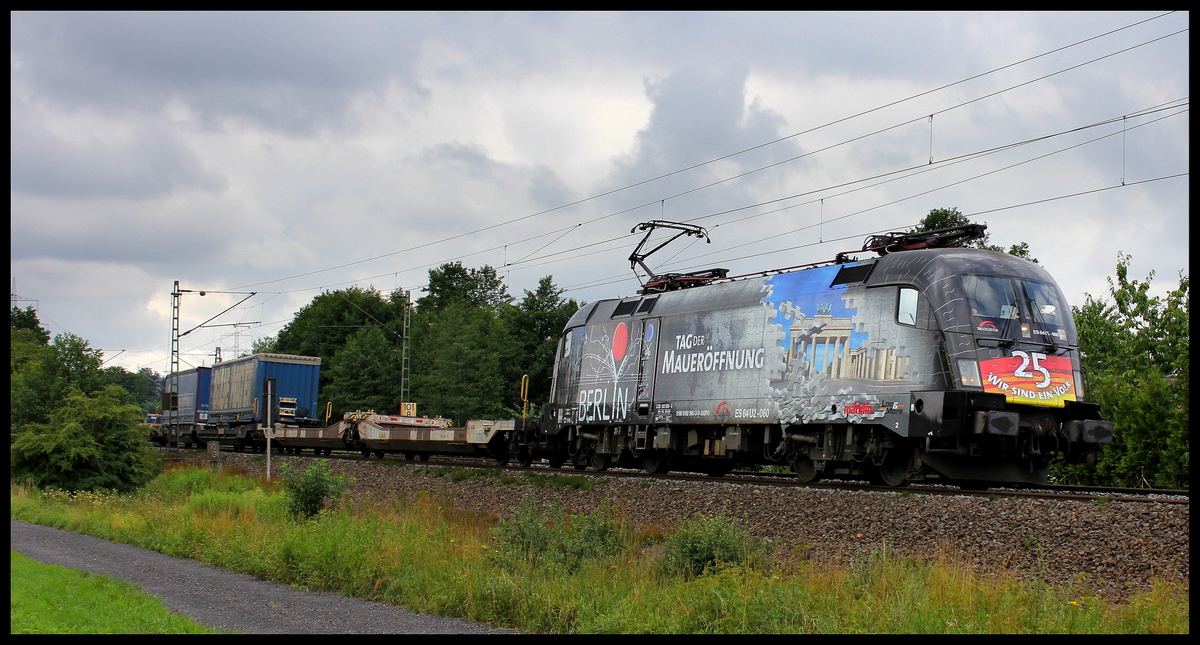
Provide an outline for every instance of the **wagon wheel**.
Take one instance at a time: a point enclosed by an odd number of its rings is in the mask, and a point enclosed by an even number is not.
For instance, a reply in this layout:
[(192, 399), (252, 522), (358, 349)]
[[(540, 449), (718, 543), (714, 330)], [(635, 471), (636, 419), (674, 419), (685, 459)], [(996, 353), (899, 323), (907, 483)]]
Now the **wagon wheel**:
[(705, 465), (704, 471), (708, 476), (717, 478), (726, 476), (731, 469), (731, 465), (723, 462), (714, 462)]
[(517, 464), (523, 467), (529, 467), (532, 463), (533, 459), (531, 451), (525, 447), (521, 447), (516, 450), (517, 460)]
[(560, 468), (564, 465), (565, 460), (561, 452), (557, 452), (548, 458), (548, 464), (551, 468), (556, 469)]
[(369, 459), (371, 454), (371, 449), (368, 447), (364, 447), (361, 451), (362, 454), (364, 459)]
[(589, 457), (589, 462), (592, 468), (598, 472), (602, 472), (608, 469), (610, 465), (610, 456), (611, 455), (593, 452)]
[(798, 453), (793, 456), (791, 463), (791, 467), (798, 480), (805, 483), (816, 481), (819, 477), (815, 462), (806, 455)]
[(668, 455), (664, 451), (658, 450), (647, 450), (642, 453), (642, 466), (646, 473), (652, 475), (664, 475), (670, 472)]

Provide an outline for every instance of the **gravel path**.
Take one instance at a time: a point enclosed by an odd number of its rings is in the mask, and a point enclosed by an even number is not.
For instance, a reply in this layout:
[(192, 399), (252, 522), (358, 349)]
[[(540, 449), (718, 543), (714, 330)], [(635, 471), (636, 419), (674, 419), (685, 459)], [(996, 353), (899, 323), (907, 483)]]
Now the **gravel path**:
[(398, 607), (321, 592), (306, 592), (251, 576), (209, 567), (196, 562), (101, 539), (10, 519), (10, 548), (37, 561), (104, 575), (140, 585), (144, 591), (160, 598), (170, 610), (190, 617), (211, 629), (252, 634), (457, 634), (515, 633), (460, 619), (422, 615)]

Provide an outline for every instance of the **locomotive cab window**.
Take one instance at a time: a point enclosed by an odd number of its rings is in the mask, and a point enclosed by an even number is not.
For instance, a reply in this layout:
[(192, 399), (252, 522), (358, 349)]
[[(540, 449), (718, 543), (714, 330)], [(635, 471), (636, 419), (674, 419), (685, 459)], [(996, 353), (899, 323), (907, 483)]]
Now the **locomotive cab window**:
[(916, 289), (905, 287), (899, 288), (899, 294), (896, 321), (901, 324), (913, 326), (917, 325), (918, 298), (918, 293)]

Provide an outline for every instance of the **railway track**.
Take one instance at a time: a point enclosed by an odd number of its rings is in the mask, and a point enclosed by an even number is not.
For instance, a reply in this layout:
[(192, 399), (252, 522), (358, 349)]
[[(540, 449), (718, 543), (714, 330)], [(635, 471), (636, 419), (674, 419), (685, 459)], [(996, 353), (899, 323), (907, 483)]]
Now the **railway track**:
[[(512, 472), (572, 472), (594, 476), (690, 481), (717, 482), (729, 484), (899, 493), (912, 495), (1028, 498), (1046, 500), (1068, 500), (1178, 504), (1190, 504), (1190, 491), (1179, 490), (1053, 485), (1015, 487), (1006, 485), (985, 489), (966, 488), (945, 484), (912, 484), (900, 488), (881, 486), (854, 480), (841, 480), (810, 482), (798, 482), (788, 473), (734, 471), (723, 477), (716, 478), (702, 474), (686, 472), (652, 475), (636, 470), (613, 468), (600, 472), (589, 470), (574, 470), (566, 466), (560, 469), (552, 469), (548, 464), (536, 463), (527, 467), (511, 464), (502, 466), (489, 459), (432, 456), (414, 463), (471, 468), (499, 469)], [(358, 453), (334, 452), (321, 458), (363, 461), (369, 459)], [(285, 456), (311, 458), (318, 455), (305, 452)], [(181, 454), (200, 455), (202, 450), (184, 449)], [(224, 452), (233, 452), (227, 446)]]

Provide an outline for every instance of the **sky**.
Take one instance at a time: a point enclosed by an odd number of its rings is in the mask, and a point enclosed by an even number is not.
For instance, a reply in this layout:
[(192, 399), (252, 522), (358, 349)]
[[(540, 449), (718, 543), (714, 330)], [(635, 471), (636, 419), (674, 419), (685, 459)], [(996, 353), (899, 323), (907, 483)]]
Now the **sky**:
[(181, 332), (213, 320), (180, 340), (183, 369), (246, 353), (254, 340), (275, 334), (319, 293), (355, 285), (421, 296), (430, 269), (446, 262), (495, 267), (516, 299), (548, 275), (577, 302), (634, 295), (641, 284), (628, 259), (643, 234), (630, 231), (643, 221), (665, 220), (705, 227), (709, 240), (685, 235), (648, 258), (655, 273), (724, 267), (733, 276), (830, 260), (839, 252), (859, 250), (868, 235), (912, 227), (933, 208), (954, 208), (987, 226), (991, 244), (1025, 243), (1074, 305), (1105, 296), (1120, 253), (1130, 256), (1130, 277), (1141, 280), (1155, 271), (1152, 293), (1164, 294), (1189, 272), (1189, 14), (1157, 12), (907, 13), (36, 13), (10, 12), (10, 303), (35, 307), (44, 328), (83, 337), (112, 365), (165, 372), (169, 366), (172, 287), (179, 280)]

